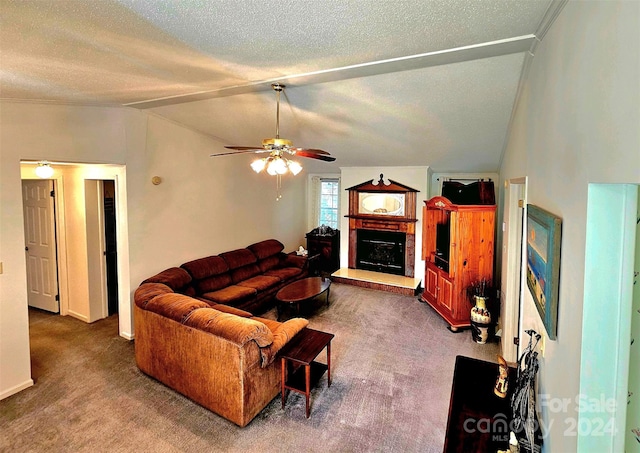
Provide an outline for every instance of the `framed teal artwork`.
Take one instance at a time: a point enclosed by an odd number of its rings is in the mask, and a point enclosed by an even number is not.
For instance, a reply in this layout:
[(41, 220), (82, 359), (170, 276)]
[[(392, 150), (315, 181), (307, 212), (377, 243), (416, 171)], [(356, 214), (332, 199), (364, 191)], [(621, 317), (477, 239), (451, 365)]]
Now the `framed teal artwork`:
[(527, 284), (550, 339), (555, 340), (557, 335), (557, 325), (560, 267), (561, 233), (562, 219), (549, 212), (534, 205), (527, 204)]

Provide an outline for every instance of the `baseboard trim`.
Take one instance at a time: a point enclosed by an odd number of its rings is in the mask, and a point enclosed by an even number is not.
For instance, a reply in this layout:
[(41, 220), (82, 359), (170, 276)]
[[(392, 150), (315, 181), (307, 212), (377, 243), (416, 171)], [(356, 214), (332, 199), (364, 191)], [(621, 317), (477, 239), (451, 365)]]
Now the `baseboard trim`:
[(5, 391), (1, 393), (0, 394), (0, 400), (4, 399), (34, 385), (34, 381), (32, 379), (28, 379), (28, 380), (21, 384)]

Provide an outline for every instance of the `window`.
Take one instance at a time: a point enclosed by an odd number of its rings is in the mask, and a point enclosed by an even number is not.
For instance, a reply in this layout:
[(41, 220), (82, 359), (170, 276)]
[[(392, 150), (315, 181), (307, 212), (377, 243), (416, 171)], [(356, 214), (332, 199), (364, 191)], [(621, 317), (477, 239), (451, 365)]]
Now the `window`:
[(318, 226), (323, 225), (331, 226), (330, 227), (338, 230), (339, 224), (338, 218), (339, 216), (339, 179), (335, 178), (319, 178), (319, 194), (318, 201), (319, 206), (317, 222)]

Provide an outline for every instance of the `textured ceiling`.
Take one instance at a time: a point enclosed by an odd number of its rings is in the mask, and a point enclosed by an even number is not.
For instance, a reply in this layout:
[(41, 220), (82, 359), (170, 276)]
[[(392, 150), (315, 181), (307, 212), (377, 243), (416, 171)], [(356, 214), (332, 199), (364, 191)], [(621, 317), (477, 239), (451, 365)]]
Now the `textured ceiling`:
[(305, 160), (307, 170), (334, 172), (340, 166), (399, 165), (428, 165), (437, 171), (495, 171), (498, 167), (525, 56), (553, 3), (549, 0), (472, 1), (450, 0), (278, 0), (247, 1), (229, 0), (102, 0), (18, 1), (0, 0), (0, 97), (5, 99), (135, 106), (167, 118), (220, 140), (210, 152), (222, 152), (224, 144), (255, 145), (275, 133), (275, 96), (268, 83), (275, 78), (287, 82), (281, 115), (281, 135), (293, 140), (295, 145), (325, 149), (338, 159), (334, 164)]

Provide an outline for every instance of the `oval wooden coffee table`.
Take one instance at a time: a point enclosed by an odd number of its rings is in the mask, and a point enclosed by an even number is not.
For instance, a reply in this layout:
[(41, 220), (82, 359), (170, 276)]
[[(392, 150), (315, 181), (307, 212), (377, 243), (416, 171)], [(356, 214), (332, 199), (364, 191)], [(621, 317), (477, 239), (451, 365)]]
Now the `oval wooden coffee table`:
[(298, 317), (300, 314), (300, 303), (310, 300), (326, 292), (326, 304), (329, 305), (329, 294), (331, 282), (328, 278), (320, 277), (308, 277), (292, 283), (280, 289), (276, 295), (277, 304), (278, 320), (280, 319), (282, 308), (284, 304), (295, 305)]

